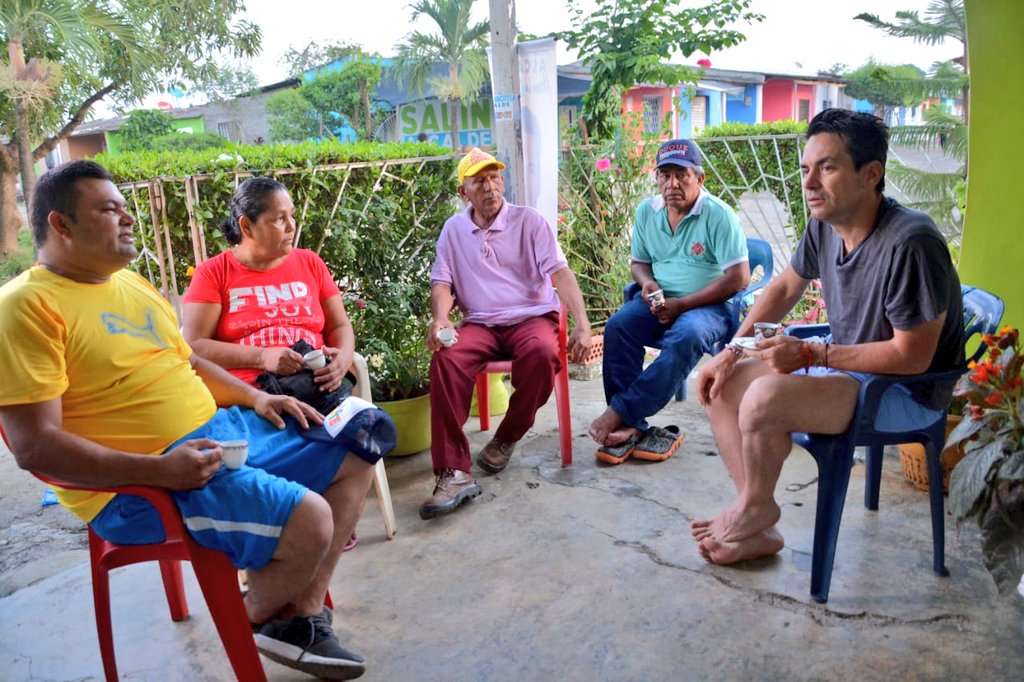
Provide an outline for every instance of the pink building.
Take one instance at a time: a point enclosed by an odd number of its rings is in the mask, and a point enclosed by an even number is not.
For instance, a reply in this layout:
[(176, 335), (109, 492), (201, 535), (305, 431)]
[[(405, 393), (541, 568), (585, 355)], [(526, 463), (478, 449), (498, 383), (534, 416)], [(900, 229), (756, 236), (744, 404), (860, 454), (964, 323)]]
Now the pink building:
[(833, 76), (800, 76), (781, 74), (767, 74), (763, 87), (763, 122), (788, 119), (807, 122), (823, 109), (836, 106), (843, 81)]

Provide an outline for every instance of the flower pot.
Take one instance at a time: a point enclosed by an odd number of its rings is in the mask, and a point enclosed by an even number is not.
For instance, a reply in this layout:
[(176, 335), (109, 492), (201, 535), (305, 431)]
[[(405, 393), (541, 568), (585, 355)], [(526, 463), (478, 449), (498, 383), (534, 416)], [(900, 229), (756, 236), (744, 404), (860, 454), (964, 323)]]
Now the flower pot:
[[(920, 444), (899, 444), (901, 467), (906, 479), (916, 488), (924, 491), (928, 491), (928, 473), (924, 447)], [(956, 446), (944, 449), (941, 454), (940, 458), (943, 474), (943, 492), (948, 493), (950, 476), (954, 468), (964, 457), (964, 443), (962, 442)], [(962, 420), (961, 415), (947, 415), (946, 430), (945, 434), (947, 438), (952, 431)]]
[(429, 448), (431, 444), (430, 413), (430, 398), (429, 393), (418, 397), (398, 401), (380, 402), (376, 405), (390, 415), (396, 426), (398, 436), (396, 446), (388, 455), (393, 456), (401, 456), (414, 454)]
[[(492, 373), (488, 375), (488, 389), (489, 409), (490, 415), (502, 415), (507, 411), (508, 407), (510, 394), (504, 383), (504, 374), (500, 373)], [(480, 416), (477, 401), (476, 389), (474, 388), (473, 396), (471, 404), (470, 415), (474, 417)]]

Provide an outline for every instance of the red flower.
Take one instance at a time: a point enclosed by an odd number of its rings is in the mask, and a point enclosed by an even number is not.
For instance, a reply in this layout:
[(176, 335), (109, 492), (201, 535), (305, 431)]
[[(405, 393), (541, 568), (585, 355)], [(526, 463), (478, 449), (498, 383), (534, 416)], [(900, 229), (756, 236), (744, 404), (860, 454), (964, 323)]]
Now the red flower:
[(998, 341), (997, 337), (988, 333), (982, 334), (982, 340), (989, 348), (993, 347), (997, 345)]
[(367, 306), (367, 305), (364, 299), (360, 298), (358, 299), (357, 299), (355, 303), (356, 307), (360, 310), (365, 310)]
[(979, 406), (972, 404), (968, 406), (970, 411), (970, 416), (973, 421), (981, 421), (983, 417), (984, 413), (983, 409)]
[(712, 64), (711, 60), (707, 58), (702, 58), (697, 61), (698, 65), (704, 68), (710, 68)]
[(703, 254), (705, 250), (705, 248), (703, 244), (699, 242), (695, 242), (691, 247), (691, 251), (694, 256), (699, 256)]
[(985, 399), (986, 404), (993, 407), (997, 407), (1001, 405), (1004, 399), (1004, 394), (999, 391), (994, 391), (988, 395)]

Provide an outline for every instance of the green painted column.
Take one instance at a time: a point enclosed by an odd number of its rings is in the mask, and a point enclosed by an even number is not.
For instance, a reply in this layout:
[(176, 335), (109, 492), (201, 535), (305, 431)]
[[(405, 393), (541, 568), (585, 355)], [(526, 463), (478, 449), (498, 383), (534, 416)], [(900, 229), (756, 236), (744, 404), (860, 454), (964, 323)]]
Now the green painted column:
[(967, 207), (959, 272), (961, 282), (982, 287), (1002, 297), (1007, 305), (1003, 322), (1024, 329), (1024, 124), (1021, 119), (1024, 111), (1024, 0), (966, 0), (970, 75), (970, 132)]

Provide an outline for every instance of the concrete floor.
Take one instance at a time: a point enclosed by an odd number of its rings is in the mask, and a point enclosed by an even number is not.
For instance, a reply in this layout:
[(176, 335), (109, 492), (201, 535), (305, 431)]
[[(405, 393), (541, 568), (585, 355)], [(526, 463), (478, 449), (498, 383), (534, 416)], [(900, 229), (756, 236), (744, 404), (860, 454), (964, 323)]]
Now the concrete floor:
[[(432, 487), (429, 454), (387, 462), (400, 533), (388, 542), (373, 499), (359, 527), (360, 546), (343, 558), (332, 584), (339, 637), (368, 658), (367, 680), (1019, 680), (1024, 666), (1024, 605), (1019, 597), (999, 598), (979, 559), (974, 529), (947, 529), (949, 579), (932, 575), (927, 497), (904, 482), (895, 458), (887, 459), (879, 513), (863, 508), (863, 466), (855, 467), (843, 523), (829, 604), (817, 606), (809, 597), (810, 552), (816, 485), (779, 495), (786, 549), (777, 557), (732, 568), (709, 566), (699, 558), (687, 527), (692, 518), (716, 512), (730, 500), (732, 487), (717, 456), (706, 420), (694, 402), (673, 403), (653, 421), (681, 424), (688, 438), (680, 454), (665, 463), (596, 468), (585, 425), (604, 408), (599, 380), (572, 385), (576, 461), (572, 469), (559, 469), (553, 401), (544, 410), (504, 474), (483, 479), (484, 495), (452, 516), (424, 523), (416, 510)], [(101, 679), (103, 673), (96, 645), (88, 564), (80, 563), (0, 600), (0, 680)], [(227, 680), (231, 672), (190, 570), (185, 570), (193, 616), (179, 625), (169, 620), (155, 565), (121, 568), (112, 575), (114, 633), (121, 676), (132, 680)], [(786, 464), (780, 486), (807, 483), (817, 474), (809, 455), (796, 451)], [(310, 679), (265, 660), (271, 680)], [(473, 421), (468, 428), (476, 446), (487, 441)]]

